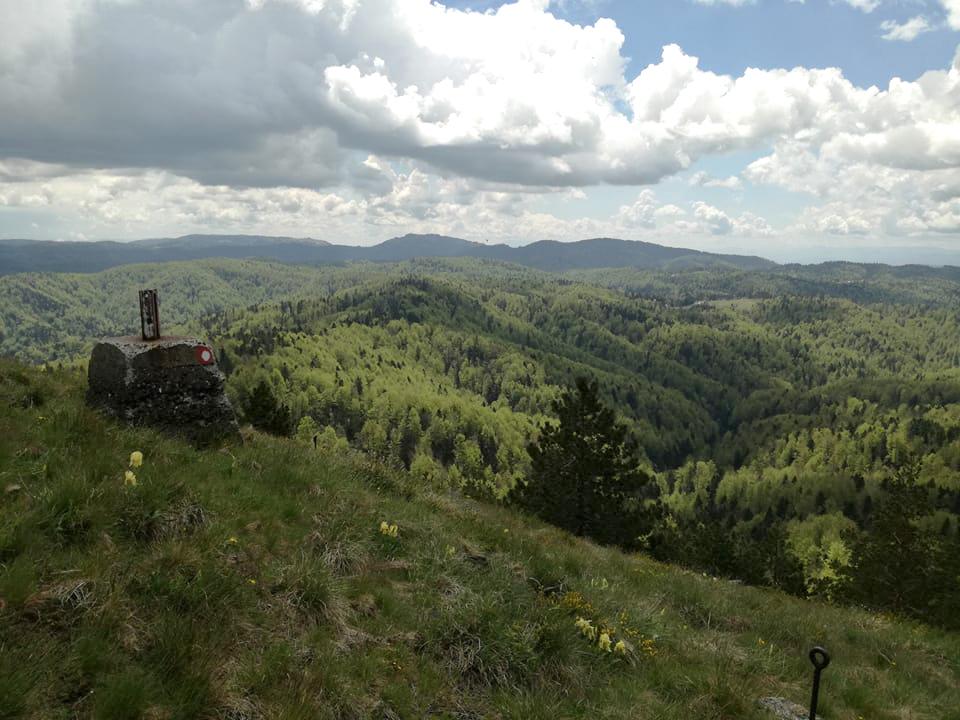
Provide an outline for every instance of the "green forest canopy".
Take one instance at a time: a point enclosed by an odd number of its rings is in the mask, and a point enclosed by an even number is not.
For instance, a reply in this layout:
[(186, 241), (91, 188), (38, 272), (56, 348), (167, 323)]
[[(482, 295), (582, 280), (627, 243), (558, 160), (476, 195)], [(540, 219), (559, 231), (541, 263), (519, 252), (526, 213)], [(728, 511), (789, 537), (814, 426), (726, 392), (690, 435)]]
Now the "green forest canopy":
[(203, 334), (218, 346), (230, 395), (245, 418), (256, 423), (266, 400), (274, 406), (269, 428), (331, 447), (351, 445), (428, 482), (502, 498), (531, 472), (527, 446), (550, 416), (551, 403), (580, 376), (596, 379), (600, 394), (638, 439), (644, 471), (655, 474), (662, 504), (679, 523), (717, 518), (726, 534), (747, 538), (781, 526), (809, 590), (824, 588), (847, 563), (854, 535), (867, 529), (899, 466), (916, 465), (915, 481), (926, 490), (927, 511), (917, 521), (941, 537), (956, 537), (960, 505), (960, 283), (955, 269), (894, 268), (836, 263), (816, 268), (789, 266), (754, 272), (723, 270), (662, 273), (622, 270), (552, 274), (495, 262), (464, 259), (312, 268), (227, 260), (120, 268), (95, 275), (29, 275), (0, 278), (0, 348), (33, 362), (76, 357), (100, 334), (128, 332), (134, 327), (136, 287), (159, 286), (167, 324)]

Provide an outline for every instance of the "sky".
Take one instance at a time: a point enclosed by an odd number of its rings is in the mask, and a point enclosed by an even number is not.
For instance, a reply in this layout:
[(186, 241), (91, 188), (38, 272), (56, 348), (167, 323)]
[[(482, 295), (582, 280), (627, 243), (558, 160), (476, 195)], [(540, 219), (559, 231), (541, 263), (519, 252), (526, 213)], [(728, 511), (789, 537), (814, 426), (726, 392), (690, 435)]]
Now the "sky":
[(770, 257), (889, 248), (960, 250), (960, 0), (447, 0), (0, 0), (0, 238), (79, 240), (162, 237), (196, 233), (242, 233), (303, 236), (366, 246), (406, 232), (435, 232), (494, 244), (611, 236), (715, 251), (756, 253)]

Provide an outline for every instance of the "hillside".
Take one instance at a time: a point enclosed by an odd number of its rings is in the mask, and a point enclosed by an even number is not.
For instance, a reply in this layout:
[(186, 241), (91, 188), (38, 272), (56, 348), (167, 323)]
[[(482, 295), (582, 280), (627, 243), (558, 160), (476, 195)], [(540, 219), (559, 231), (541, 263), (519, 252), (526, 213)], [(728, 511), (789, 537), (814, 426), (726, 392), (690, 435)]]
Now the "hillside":
[[(480, 498), (502, 499), (531, 475), (530, 444), (553, 414), (552, 403), (581, 376), (597, 380), (602, 401), (613, 409), (639, 444), (638, 465), (655, 480), (648, 493), (663, 506), (665, 519), (646, 545), (658, 558), (807, 596), (845, 598), (857, 584), (856, 548), (876, 537), (872, 527), (890, 503), (892, 483), (906, 476), (922, 495), (913, 524), (922, 531), (924, 568), (910, 559), (916, 578), (930, 574), (929, 590), (906, 606), (892, 589), (875, 594), (870, 603), (950, 626), (960, 591), (949, 557), (960, 535), (960, 320), (951, 300), (958, 288), (948, 269), (825, 267), (819, 279), (757, 272), (751, 298), (694, 301), (680, 305), (578, 279), (492, 261), (452, 258), (313, 269), (237, 260), (127, 267), (93, 275), (20, 275), (0, 279), (3, 345), (27, 359), (42, 360), (71, 348), (81, 353), (98, 334), (128, 333), (135, 325), (135, 290), (142, 285), (160, 285), (166, 331), (180, 327), (214, 342), (235, 405), (249, 422), (279, 435), (319, 436), (327, 448), (353, 447), (436, 488), (455, 488)], [(661, 274), (654, 282), (708, 295), (729, 273), (696, 271)], [(797, 283), (807, 294), (763, 296), (780, 282)]]
[(0, 241), (0, 275), (33, 272), (59, 272), (92, 273), (123, 265), (142, 263), (161, 263), (212, 258), (230, 258), (239, 259), (258, 258), (290, 263), (309, 262), (329, 244), (319, 240), (258, 236), (187, 235), (179, 238), (161, 239), (148, 239), (130, 242), (100, 241), (96, 242), (11, 240)]
[[(805, 653), (815, 642), (827, 645), (835, 659), (823, 678), (821, 712), (826, 719), (955, 719), (960, 702), (960, 636), (884, 616), (843, 609), (695, 574), (579, 540), (513, 512), (432, 489), (404, 472), (343, 451), (330, 454), (254, 433), (244, 446), (200, 453), (148, 431), (119, 428), (82, 406), (83, 380), (68, 372), (44, 372), (3, 361), (0, 365), (0, 507), (0, 717), (9, 718), (365, 718), (675, 718), (763, 720), (755, 699), (774, 694), (806, 702), (811, 672)], [(585, 617), (625, 641), (624, 654), (605, 652), (577, 632), (577, 617)], [(123, 474), (134, 449), (145, 454), (134, 486), (124, 485)], [(379, 531), (383, 521), (397, 525), (396, 539)]]
[[(485, 497), (504, 497), (530, 474), (529, 444), (550, 412), (551, 402), (580, 375), (596, 379), (604, 402), (615, 408), (638, 441), (642, 466), (655, 475), (662, 503), (681, 528), (681, 541), (667, 539), (654, 549), (659, 556), (757, 583), (774, 584), (800, 594), (831, 595), (852, 576), (851, 548), (867, 537), (895, 479), (906, 472), (925, 495), (916, 521), (942, 543), (956, 543), (960, 500), (960, 326), (954, 310), (854, 303), (849, 300), (801, 297), (709, 303), (679, 309), (581, 284), (559, 284), (530, 270), (476, 265), (467, 273), (423, 272), (413, 276), (407, 267), (327, 295), (239, 311), (203, 321), (202, 333), (220, 346), (231, 398), (250, 420), (281, 434), (323, 431), (326, 443), (347, 443), (438, 486), (454, 486)], [(941, 601), (927, 598), (910, 612), (951, 622), (946, 598), (960, 599), (955, 576)], [(282, 423), (268, 419), (252, 400), (265, 395), (281, 409)]]
[(339, 282), (347, 283), (357, 274), (333, 268), (325, 270), (257, 261), (229, 260), (205, 260), (188, 262), (130, 265), (95, 273), (29, 273), (0, 277), (0, 356), (12, 356), (34, 363), (73, 359), (87, 354), (96, 338), (107, 335), (126, 335), (139, 328), (138, 290), (147, 287), (159, 289), (161, 301), (161, 317), (165, 334), (176, 333), (186, 323), (204, 315), (299, 294), (324, 294), (339, 286)]
[(888, 303), (950, 308), (960, 307), (960, 267), (932, 267), (917, 265), (897, 266), (833, 262), (814, 265), (785, 265), (760, 271), (743, 271), (732, 269), (692, 269), (688, 271), (667, 273), (656, 270), (639, 270), (618, 268), (590, 269), (569, 272), (565, 275), (580, 281), (617, 289), (631, 295), (660, 299), (672, 304), (687, 305), (700, 301), (726, 300), (740, 298), (775, 298), (783, 296), (824, 297), (842, 298), (856, 302), (879, 304)]
[[(87, 355), (95, 337), (128, 333), (137, 327), (136, 291), (146, 285), (160, 290), (165, 331), (175, 331), (200, 317), (254, 304), (322, 296), (337, 289), (391, 274), (437, 274), (484, 282), (500, 271), (543, 284), (558, 281), (557, 274), (535, 273), (495, 261), (466, 258), (435, 258), (400, 262), (310, 266), (294, 266), (259, 260), (204, 259), (186, 262), (128, 265), (96, 273), (28, 273), (0, 276), (0, 356), (14, 356), (29, 362), (64, 361)], [(785, 266), (764, 270), (744, 271), (727, 268), (662, 270), (619, 268), (574, 270), (563, 273), (559, 280), (610, 288), (622, 294), (648, 298), (672, 305), (685, 306), (700, 302), (740, 298), (768, 299), (783, 296), (843, 298), (857, 303), (910, 305), (948, 309), (960, 306), (960, 268), (896, 267), (834, 263), (818, 266)]]
[(488, 245), (440, 235), (406, 235), (369, 247), (334, 245), (317, 240), (252, 236), (213, 236), (192, 235), (179, 238), (135, 241), (128, 243), (104, 242), (66, 242), (0, 241), (0, 275), (27, 272), (95, 272), (119, 265), (214, 258), (258, 258), (297, 264), (324, 264), (356, 261), (399, 262), (421, 257), (468, 257), (505, 261), (545, 270), (560, 271), (582, 268), (625, 267), (673, 269), (718, 267), (751, 270), (772, 268), (774, 263), (757, 257), (713, 254), (689, 249), (666, 247), (644, 242), (604, 238), (565, 243), (542, 241), (518, 248), (501, 245)]

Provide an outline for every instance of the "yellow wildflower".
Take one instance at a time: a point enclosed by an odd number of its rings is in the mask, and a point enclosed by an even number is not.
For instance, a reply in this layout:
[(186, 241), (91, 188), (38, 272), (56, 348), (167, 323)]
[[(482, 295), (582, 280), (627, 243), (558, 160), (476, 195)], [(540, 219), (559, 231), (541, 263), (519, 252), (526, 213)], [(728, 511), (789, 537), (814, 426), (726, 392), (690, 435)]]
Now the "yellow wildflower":
[(596, 629), (590, 620), (580, 617), (578, 617), (574, 625), (578, 628), (582, 635), (592, 641), (596, 638)]
[(143, 453), (140, 451), (135, 451), (131, 453), (129, 460), (129, 466), (132, 468), (138, 468), (142, 466), (143, 460)]
[(627, 654), (627, 648), (625, 643), (623, 640), (619, 640), (614, 646), (614, 652), (618, 654), (625, 655)]
[(238, 538), (234, 536), (232, 536), (228, 538), (227, 542), (228, 544), (232, 544), (234, 545), (239, 543)]
[(124, 484), (127, 486), (135, 486), (138, 484), (136, 475), (132, 471), (128, 470), (124, 473)]
[(257, 583), (257, 581), (253, 578), (249, 578), (247, 582), (251, 585), (256, 585)]
[(379, 529), (381, 534), (394, 538), (398, 538), (398, 526), (395, 524), (388, 524), (385, 520), (380, 523)]
[(600, 634), (599, 639), (598, 646), (602, 651), (611, 652), (612, 647), (610, 635), (605, 632)]
[(381, 521), (379, 528), (381, 534), (385, 535), (389, 534), (389, 524), (385, 521)]

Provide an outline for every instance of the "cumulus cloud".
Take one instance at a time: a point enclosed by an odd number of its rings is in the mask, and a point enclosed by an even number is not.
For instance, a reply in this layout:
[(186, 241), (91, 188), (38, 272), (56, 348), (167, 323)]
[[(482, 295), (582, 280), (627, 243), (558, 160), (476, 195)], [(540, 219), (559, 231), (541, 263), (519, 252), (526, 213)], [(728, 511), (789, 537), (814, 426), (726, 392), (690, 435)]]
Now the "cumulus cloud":
[[(770, 152), (741, 174), (745, 179), (810, 193), (823, 206), (802, 219), (831, 233), (842, 225), (828, 217), (847, 218), (847, 229), (867, 226), (897, 232), (946, 231), (956, 214), (953, 206), (915, 192), (909, 221), (891, 221), (895, 203), (880, 202), (859, 222), (850, 211), (855, 198), (879, 202), (865, 191), (839, 198), (837, 176), (851, 173), (873, 186), (951, 187), (960, 165), (960, 67), (928, 72), (915, 80), (893, 80), (886, 89), (856, 87), (837, 68), (747, 69), (739, 77), (711, 72), (676, 44), (663, 48), (660, 59), (628, 78), (623, 33), (609, 18), (578, 26), (554, 15), (549, 0), (515, 0), (483, 13), (417, 0), (1, 0), (0, 51), (0, 198), (7, 207), (64, 206), (104, 228), (168, 213), (188, 224), (287, 228), (299, 212), (302, 226), (354, 215), (371, 224), (488, 222), (494, 228), (556, 229), (555, 221), (531, 209), (530, 197), (602, 184), (653, 185), (707, 157), (739, 150)], [(765, 220), (705, 205), (663, 205), (643, 194), (607, 221), (584, 221), (569, 227), (627, 227), (658, 232), (668, 228), (716, 234), (770, 232)], [(715, 178), (697, 173), (691, 180), (698, 187), (741, 189), (740, 177)], [(915, 20), (884, 28), (893, 40), (923, 31)], [(960, 29), (960, 0), (940, 0), (952, 24)], [(868, 13), (877, 0), (845, 0)]]
[(848, 5), (864, 12), (869, 13), (876, 9), (881, 4), (881, 0), (842, 0)]
[(950, 27), (955, 30), (960, 30), (960, 0), (939, 0), (947, 15), (947, 21)]
[(740, 190), (743, 186), (739, 177), (735, 176), (730, 176), (726, 178), (715, 178), (705, 171), (699, 171), (690, 177), (688, 184), (694, 187), (699, 187), (718, 188), (732, 190)]
[[(610, 19), (579, 27), (551, 14), (546, 0), (516, 0), (486, 14), (455, 9), (423, 0), (206, 0), (202, 3), (170, 3), (165, 0), (104, 0), (96, 3), (43, 1), (50, 19), (29, 39), (14, 42), (0, 74), (0, 131), (7, 156), (86, 167), (162, 168), (209, 184), (328, 186), (344, 181), (347, 150), (412, 159), (446, 172), (491, 181), (531, 185), (650, 184), (689, 166), (700, 157), (801, 132), (827, 134), (860, 119), (874, 125), (884, 94), (855, 87), (837, 70), (748, 70), (738, 78), (702, 70), (697, 59), (671, 44), (659, 60), (628, 80), (624, 75), (623, 34)], [(71, 27), (43, 42), (46, 25)], [(914, 114), (919, 122), (929, 108), (920, 105)], [(912, 92), (927, 94), (924, 87), (907, 84)]]
[(750, 4), (755, 4), (757, 0), (692, 0), (697, 4), (710, 6), (715, 5), (723, 5), (740, 6)]
[[(64, 174), (50, 171), (37, 180), (0, 180), (0, 212), (5, 208), (51, 208), (72, 227), (83, 227), (86, 237), (149, 236), (195, 232), (250, 232), (266, 234), (298, 234), (354, 244), (370, 244), (403, 232), (440, 232), (485, 242), (516, 242), (544, 239), (575, 240), (589, 237), (612, 236), (710, 247), (714, 238), (767, 236), (772, 232), (766, 221), (751, 213), (731, 214), (704, 203), (662, 203), (652, 189), (645, 189), (610, 217), (566, 219), (536, 208), (546, 188), (536, 193), (519, 186), (510, 188), (462, 178), (442, 178), (414, 168), (399, 173), (376, 156), (369, 156), (361, 165), (386, 178), (383, 193), (362, 195), (350, 190), (330, 191), (294, 187), (246, 188), (204, 184), (163, 171), (132, 171), (125, 174), (99, 170)], [(11, 175), (8, 164), (0, 162), (0, 178)], [(78, 231), (72, 230), (63, 236), (74, 239)], [(571, 191), (552, 191), (567, 197)]]
[(955, 168), (915, 169), (884, 166), (873, 162), (867, 156), (851, 161), (842, 146), (829, 144), (816, 151), (793, 141), (779, 145), (774, 153), (751, 164), (744, 173), (754, 182), (773, 184), (795, 192), (807, 193), (820, 201), (804, 209), (791, 228), (793, 232), (842, 235), (934, 236), (939, 234), (956, 232), (960, 226), (955, 221), (960, 215), (960, 171)]
[(881, 23), (881, 29), (885, 31), (881, 38), (886, 40), (911, 42), (922, 34), (930, 31), (934, 29), (927, 18), (923, 16), (916, 16), (898, 24), (895, 20), (887, 20)]
[[(882, 0), (839, 0), (842, 2), (852, 7), (867, 13), (871, 12), (880, 6)], [(792, 2), (801, 4), (805, 4), (805, 0), (787, 0), (787, 2)], [(942, 0), (948, 2), (952, 0)]]

